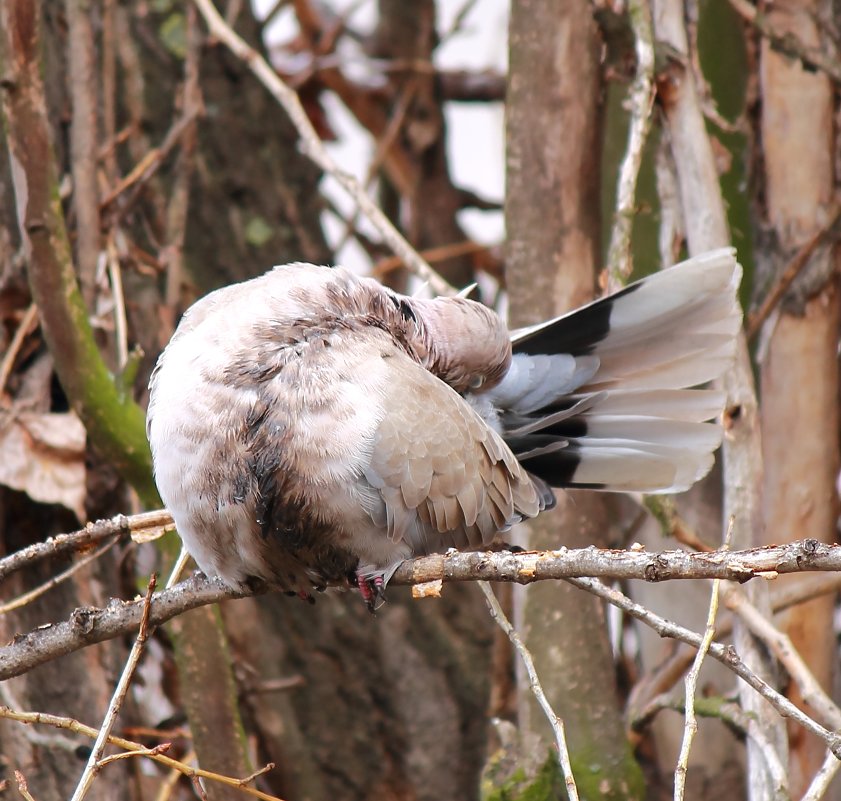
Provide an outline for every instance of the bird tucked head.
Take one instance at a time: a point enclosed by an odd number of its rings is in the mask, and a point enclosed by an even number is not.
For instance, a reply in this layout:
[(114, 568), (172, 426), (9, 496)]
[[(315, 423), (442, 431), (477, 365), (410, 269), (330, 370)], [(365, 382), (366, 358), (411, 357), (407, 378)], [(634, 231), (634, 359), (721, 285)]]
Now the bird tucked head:
[(451, 298), (420, 299), (414, 298), (408, 300), (417, 319), (419, 331), (424, 343), (425, 356), (421, 357), (424, 366), (459, 392), (480, 392), (497, 385), (507, 371), (512, 357), (508, 329), (494, 311), (479, 303), (461, 297)]

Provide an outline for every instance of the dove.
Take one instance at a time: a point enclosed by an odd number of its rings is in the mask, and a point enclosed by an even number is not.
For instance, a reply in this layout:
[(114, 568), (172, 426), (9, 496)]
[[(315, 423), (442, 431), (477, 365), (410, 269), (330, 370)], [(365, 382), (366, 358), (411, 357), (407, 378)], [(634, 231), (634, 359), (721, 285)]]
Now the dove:
[(556, 319), (511, 332), (492, 309), (464, 297), (409, 298), (343, 268), (294, 263), (206, 295), (186, 311), (151, 376), (147, 427), (157, 485), (185, 546), (203, 572), (236, 589), (267, 585), (312, 601), (312, 589), (356, 584), (369, 608), (375, 608), (392, 573), (407, 558), (450, 549), (481, 549), (518, 523), (554, 506), (558, 488), (646, 493), (683, 492), (710, 470), (723, 433), (716, 420), (725, 405), (724, 393), (703, 386), (721, 377), (732, 362), (742, 317), (737, 292), (742, 271), (731, 248), (694, 257)]

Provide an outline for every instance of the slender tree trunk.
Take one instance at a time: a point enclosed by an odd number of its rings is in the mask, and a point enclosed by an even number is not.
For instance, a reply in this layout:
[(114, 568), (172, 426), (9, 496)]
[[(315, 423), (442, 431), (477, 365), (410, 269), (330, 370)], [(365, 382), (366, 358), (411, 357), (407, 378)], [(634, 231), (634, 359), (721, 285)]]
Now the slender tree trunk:
[[(783, 542), (805, 536), (830, 542), (835, 539), (837, 512), (836, 479), (839, 467), (837, 428), (839, 299), (834, 248), (820, 247), (784, 302), (779, 316), (766, 324), (768, 343), (761, 367), (763, 441), (765, 470), (765, 541)], [(835, 192), (833, 160), (833, 90), (828, 76), (805, 70), (800, 63), (775, 51), (763, 40), (761, 47), (761, 138), (764, 155), (764, 203), (761, 224), (769, 230), (771, 272), (769, 284), (797, 250), (819, 230)], [(833, 598), (828, 596), (788, 611), (784, 625), (797, 648), (824, 688), (830, 689), (837, 656), (833, 640), (824, 634), (832, 628)], [(775, 4), (769, 18), (779, 31), (789, 31), (809, 46), (819, 46), (820, 3), (813, 0), (787, 0)], [(790, 781), (793, 798), (801, 796), (822, 761), (825, 749), (821, 741), (796, 727), (790, 727)], [(802, 705), (800, 695), (792, 688), (792, 697)]]
[[(510, 31), (510, 68), (507, 116), (507, 285), (510, 293), (512, 325), (520, 325), (544, 319), (592, 298), (600, 241), (599, 195), (602, 122), (601, 47), (590, 5), (582, 0), (560, 4), (546, 0), (513, 3)], [(515, 589), (515, 615), (554, 709), (565, 721), (575, 776), (586, 798), (641, 798), (641, 774), (631, 755), (617, 704), (614, 668), (602, 604), (568, 585), (548, 584)], [(556, 511), (543, 516), (528, 526), (528, 542), (532, 548), (602, 544), (608, 521), (603, 499), (590, 493), (562, 493)], [(550, 755), (548, 727), (526, 684), (521, 682), (520, 730), (541, 734), (546, 755)]]

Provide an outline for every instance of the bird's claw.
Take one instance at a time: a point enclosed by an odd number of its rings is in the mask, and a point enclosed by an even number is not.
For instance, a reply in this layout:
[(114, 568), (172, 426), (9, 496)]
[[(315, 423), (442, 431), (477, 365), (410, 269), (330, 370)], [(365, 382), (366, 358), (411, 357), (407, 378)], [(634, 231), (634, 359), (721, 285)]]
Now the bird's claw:
[(385, 584), (382, 576), (378, 575), (368, 578), (361, 575), (356, 575), (357, 585), (364, 601), (368, 609), (372, 614), (385, 603)]

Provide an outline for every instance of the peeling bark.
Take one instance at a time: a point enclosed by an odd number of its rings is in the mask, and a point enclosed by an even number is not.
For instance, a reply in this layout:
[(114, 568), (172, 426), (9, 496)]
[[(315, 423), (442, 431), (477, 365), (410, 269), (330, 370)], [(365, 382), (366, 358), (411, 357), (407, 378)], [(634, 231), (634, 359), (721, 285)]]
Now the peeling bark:
[[(837, 283), (837, 257), (832, 248), (819, 248), (786, 296), (779, 317), (766, 323), (767, 349), (761, 364), (763, 444), (765, 471), (765, 542), (790, 542), (792, 530), (808, 527), (814, 536), (830, 543), (835, 540), (838, 509), (836, 482), (839, 466), (838, 439), (828, 433), (838, 431), (838, 365), (839, 295)], [(760, 54), (761, 135), (764, 157), (764, 203), (759, 224), (771, 231), (765, 264), (783, 265), (801, 245), (819, 230), (836, 190), (833, 165), (833, 89), (826, 74), (807, 72), (800, 63), (774, 51), (768, 42), (762, 42)], [(832, 628), (833, 599), (824, 597), (790, 611), (785, 617), (785, 629), (823, 688), (831, 689), (837, 658), (832, 642), (824, 633)], [(789, 31), (808, 45), (819, 45), (820, 2), (790, 0), (775, 5), (767, 19), (779, 31)], [(801, 796), (824, 759), (824, 746), (818, 739), (790, 726), (790, 780), (793, 797)], [(791, 698), (804, 705), (796, 690), (792, 689)]]

